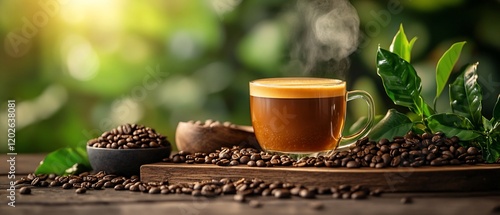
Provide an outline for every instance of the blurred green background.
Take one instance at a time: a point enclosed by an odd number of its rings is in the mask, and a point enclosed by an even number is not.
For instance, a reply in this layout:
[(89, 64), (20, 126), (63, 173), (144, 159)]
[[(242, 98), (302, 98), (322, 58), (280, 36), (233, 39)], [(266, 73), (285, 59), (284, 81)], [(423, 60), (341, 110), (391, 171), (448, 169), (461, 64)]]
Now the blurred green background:
[[(248, 82), (256, 78), (297, 75), (291, 54), (299, 41), (295, 35), (305, 31), (297, 28), (297, 20), (304, 18), (297, 12), (304, 3), (319, 4), (324, 1), (259, 0), (149, 0), (143, 1), (121, 0), (0, 0), (0, 34), (3, 40), (0, 58), (0, 131), (7, 134), (7, 99), (16, 99), (16, 153), (49, 152), (61, 147), (85, 144), (87, 140), (123, 123), (137, 123), (152, 127), (173, 142), (176, 125), (180, 121), (212, 119), (250, 125)], [(430, 104), (435, 92), (434, 75), (435, 65), (443, 52), (454, 42), (467, 41), (457, 66), (479, 61), (480, 83), (483, 87), (483, 113), (489, 117), (500, 88), (499, 62), (500, 50), (500, 1), (430, 0), (395, 0), (387, 1), (351, 0), (360, 21), (359, 47), (349, 56), (350, 67), (340, 75), (347, 80), (349, 89), (363, 89), (372, 94), (376, 101), (376, 114), (385, 114), (386, 110), (394, 106), (386, 96), (375, 68), (375, 53), (378, 45), (387, 49), (400, 24), (404, 24), (407, 37), (418, 37), (412, 53), (412, 61), (423, 81), (424, 96)], [(364, 114), (365, 109), (350, 104), (348, 119), (349, 125)], [(438, 104), (438, 110), (446, 110), (448, 100), (445, 92)], [(7, 138), (0, 138), (1, 152), (7, 152)], [(323, 75), (334, 71), (325, 66)]]

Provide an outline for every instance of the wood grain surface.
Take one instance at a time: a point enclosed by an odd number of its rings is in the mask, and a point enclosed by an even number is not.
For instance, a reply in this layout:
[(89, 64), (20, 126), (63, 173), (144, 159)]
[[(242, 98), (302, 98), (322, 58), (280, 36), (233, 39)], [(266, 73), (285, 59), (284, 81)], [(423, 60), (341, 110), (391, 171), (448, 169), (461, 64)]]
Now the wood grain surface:
[(422, 167), (414, 168), (410, 167), (375, 169), (367, 168), (350, 169), (346, 168), (284, 167), (263, 167), (231, 166), (224, 167), (206, 164), (188, 164), (156, 163), (141, 166), (141, 181), (158, 181), (167, 180), (171, 183), (182, 183), (224, 178), (238, 179), (243, 178), (260, 178), (270, 182), (278, 180), (284, 182), (297, 183), (309, 186), (337, 186), (343, 184), (349, 184), (354, 185), (359, 184), (371, 187), (383, 188), (386, 192), (432, 192), (483, 191), (500, 190), (500, 165), (496, 164), (466, 165), (439, 167)]

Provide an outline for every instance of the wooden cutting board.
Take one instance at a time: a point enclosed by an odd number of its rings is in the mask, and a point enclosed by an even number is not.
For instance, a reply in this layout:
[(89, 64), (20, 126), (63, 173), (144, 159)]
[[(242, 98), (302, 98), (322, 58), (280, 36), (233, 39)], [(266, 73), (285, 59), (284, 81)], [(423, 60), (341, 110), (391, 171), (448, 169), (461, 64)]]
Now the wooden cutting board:
[(344, 184), (355, 185), (359, 184), (375, 188), (382, 188), (387, 192), (401, 192), (472, 191), (483, 191), (500, 190), (500, 164), (487, 164), (434, 167), (429, 166), (416, 168), (408, 167), (376, 169), (372, 168), (366, 168), (350, 169), (346, 168), (284, 167), (249, 167), (244, 165), (223, 167), (209, 164), (189, 164), (155, 163), (141, 166), (141, 180), (146, 182), (167, 180), (171, 183), (183, 183), (214, 179), (229, 178), (233, 179), (248, 178), (259, 178), (269, 182), (280, 181), (311, 186), (329, 187)]

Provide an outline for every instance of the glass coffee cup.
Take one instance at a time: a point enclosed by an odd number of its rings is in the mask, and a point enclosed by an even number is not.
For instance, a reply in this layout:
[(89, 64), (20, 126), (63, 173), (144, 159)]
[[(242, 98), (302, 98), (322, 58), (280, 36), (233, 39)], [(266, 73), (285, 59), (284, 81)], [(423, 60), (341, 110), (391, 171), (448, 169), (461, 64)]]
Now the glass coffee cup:
[[(271, 78), (254, 80), (249, 83), (250, 91), (250, 105), (252, 125), (258, 142), (264, 151), (293, 155), (300, 157), (318, 153), (327, 154), (341, 148), (347, 147), (358, 139), (366, 136), (373, 122), (374, 112), (374, 106), (373, 99), (367, 92), (358, 90), (346, 91), (346, 82), (338, 79), (302, 77), (287, 77), (285, 78)], [(347, 108), (347, 102), (355, 99), (364, 99), (368, 107), (367, 119), (365, 125), (358, 131), (351, 135), (343, 137), (341, 132), (344, 128)]]

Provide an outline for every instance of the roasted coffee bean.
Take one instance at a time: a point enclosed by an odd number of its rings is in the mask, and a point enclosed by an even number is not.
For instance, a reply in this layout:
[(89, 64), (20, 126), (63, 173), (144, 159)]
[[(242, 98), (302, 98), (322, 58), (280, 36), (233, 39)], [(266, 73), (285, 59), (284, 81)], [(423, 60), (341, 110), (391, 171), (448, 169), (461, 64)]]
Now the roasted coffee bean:
[(40, 183), (39, 181), (39, 186), (42, 187), (48, 187), (50, 183), (46, 181), (41, 181)]
[(247, 166), (252, 167), (253, 167), (257, 166), (255, 161), (251, 160), (247, 162)]
[(249, 203), (250, 206), (254, 208), (258, 208), (262, 206), (263, 205), (259, 202), (261, 201), (255, 200), (250, 200)]
[(49, 185), (49, 187), (55, 187), (60, 185), (59, 181), (54, 181), (56, 180), (52, 181), (51, 181)]
[(263, 160), (257, 160), (256, 162), (256, 166), (261, 167), (266, 167), (265, 161)]
[(131, 185), (129, 188), (130, 191), (135, 191), (136, 192), (141, 191), (139, 189), (139, 185), (133, 184), (135, 185)]
[(234, 184), (225, 184), (222, 188), (222, 193), (225, 194), (232, 194), (236, 193), (236, 186), (235, 188)]
[(462, 163), (457, 159), (452, 159), (451, 161), (450, 159), (450, 164), (453, 165), (458, 165)]
[(259, 154), (252, 154), (250, 158), (251, 161), (257, 161), (261, 159), (261, 155)]
[(309, 198), (307, 199), (314, 198), (315, 198), (315, 192), (311, 190), (305, 189), (301, 189), (299, 193), (299, 196), (303, 198)]
[(349, 161), (348, 163), (347, 161), (346, 167), (349, 168), (359, 168), (360, 166), (360, 164), (358, 162), (354, 161)]
[(281, 189), (276, 189), (276, 191), (274, 193), (274, 197), (281, 199), (286, 198), (290, 198), (291, 196), (291, 194), (289, 190), (287, 189), (279, 188)]
[(342, 198), (342, 194), (338, 192), (334, 192), (332, 195), (332, 198), (337, 199), (341, 199)]
[(40, 178), (38, 177), (34, 177), (32, 181), (31, 180), (31, 185), (34, 186), (38, 186), (40, 181)]
[(246, 164), (250, 161), (250, 157), (246, 155), (242, 156), (241, 156), (239, 160), (240, 163), (242, 164)]
[(411, 197), (404, 197), (400, 199), (400, 202), (403, 204), (411, 204), (413, 201)]
[(19, 189), (19, 193), (24, 195), (27, 194), (31, 194), (31, 188), (27, 187), (22, 187)]
[(353, 193), (350, 192), (344, 192), (344, 194), (343, 192), (341, 196), (342, 198), (343, 199), (350, 199), (351, 198), (351, 194)]
[(370, 194), (372, 196), (380, 196), (383, 192), (383, 190), (381, 189), (377, 189), (370, 191), (369, 195)]
[(315, 210), (322, 210), (324, 208), (324, 204), (321, 202), (312, 202), (309, 204), (309, 208), (310, 207)]
[(365, 199), (366, 197), (366, 193), (363, 191), (355, 191), (357, 192), (353, 192), (351, 195), (351, 198), (354, 199)]
[(69, 183), (64, 183), (62, 186), (63, 189), (69, 189), (73, 188), (73, 185)]
[(151, 187), (153, 188), (149, 189), (148, 193), (151, 194), (159, 194), (161, 191), (161, 189), (157, 187)]
[(237, 195), (234, 195), (233, 199), (238, 202), (245, 202), (246, 200), (245, 196), (240, 194), (235, 194)]
[(87, 192), (85, 191), (88, 189), (84, 188), (79, 188), (75, 190), (75, 193), (79, 194), (83, 194)]
[(476, 147), (469, 147), (467, 150), (467, 154), (471, 155), (475, 155), (478, 154), (478, 151)]

